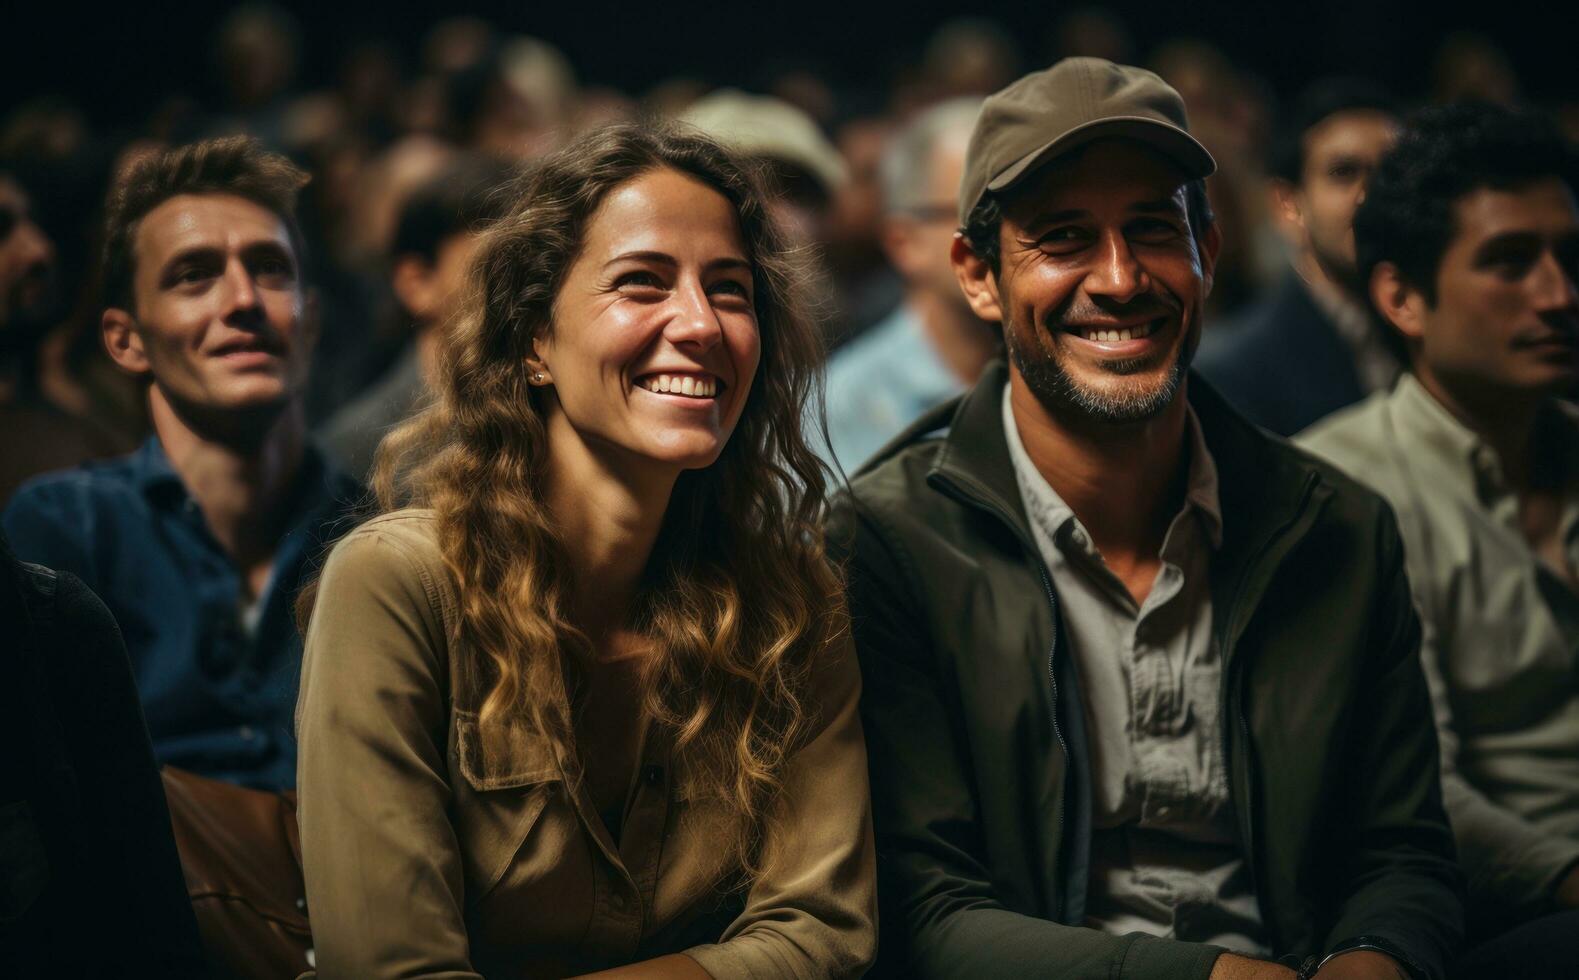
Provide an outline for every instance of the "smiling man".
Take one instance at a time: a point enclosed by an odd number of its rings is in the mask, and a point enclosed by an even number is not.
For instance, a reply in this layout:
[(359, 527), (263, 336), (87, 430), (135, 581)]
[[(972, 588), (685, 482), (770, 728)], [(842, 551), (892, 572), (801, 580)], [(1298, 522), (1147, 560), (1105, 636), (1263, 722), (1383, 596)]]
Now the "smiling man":
[(1460, 879), (1434, 773), (1437, 751), (1398, 535), (1380, 498), (1249, 425), (1188, 372), (1220, 242), (1201, 183), (1215, 164), (1190, 134), (1180, 96), (1150, 72), (1081, 57), (1024, 78), (987, 100), (969, 145), (952, 264), (975, 314), (1001, 325), (1008, 356), (961, 399), (929, 415), (858, 474), (833, 512), (830, 540), (846, 552), (853, 628), (860, 658), (883, 896), (882, 969), (899, 976), (1144, 978), (1439, 977), (1461, 931)]
[(1548, 119), (1485, 105), (1430, 109), (1415, 119), (1382, 167), (1355, 224), (1360, 258), (1374, 304), (1406, 350), (1411, 368), (1394, 389), (1321, 423), (1300, 441), (1373, 486), (1388, 499), (1401, 520), (1410, 574), (1424, 626), (1423, 664), (1432, 683), (1442, 744), (1444, 792), (1469, 882), (1471, 939), (1483, 940), (1523, 920), (1536, 920), (1471, 954), (1475, 976), (1570, 976), (1579, 955), (1579, 687), (1574, 683), (1579, 631), (1579, 416), (1564, 400), (1579, 380), (1579, 162)]
[(306, 174), (251, 140), (237, 137), (203, 142), (153, 155), (132, 167), (113, 189), (107, 209), (102, 330), (106, 348), (120, 367), (147, 380), (148, 408), (155, 434), (131, 456), (43, 476), (20, 489), (4, 513), (4, 527), (20, 557), (76, 574), (108, 604), (125, 636), (158, 760), (219, 779), (277, 790), (294, 786), (296, 745), (290, 734), (300, 645), (290, 610), (307, 564), (334, 533), (333, 522), (358, 495), (357, 484), (328, 467), (306, 441), (301, 399), (316, 335), (311, 299), (301, 279), (302, 251), (293, 205)]

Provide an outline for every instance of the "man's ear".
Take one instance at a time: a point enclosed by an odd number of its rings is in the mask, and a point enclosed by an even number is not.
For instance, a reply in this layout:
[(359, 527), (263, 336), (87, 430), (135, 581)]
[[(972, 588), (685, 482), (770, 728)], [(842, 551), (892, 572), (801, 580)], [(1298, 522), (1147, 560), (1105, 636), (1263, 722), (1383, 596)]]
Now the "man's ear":
[(141, 335), (138, 331), (135, 319), (129, 311), (111, 306), (105, 309), (101, 316), (101, 334), (105, 348), (112, 361), (123, 370), (135, 376), (149, 373), (150, 367)]
[(391, 274), (391, 286), (396, 299), (407, 314), (420, 323), (425, 323), (435, 315), (437, 302), (434, 267), (417, 254), (407, 254), (396, 259)]
[(1408, 282), (1394, 263), (1381, 261), (1374, 269), (1369, 284), (1369, 293), (1372, 303), (1383, 319), (1400, 332), (1411, 345), (1423, 340), (1425, 316), (1428, 308), (1425, 297), (1418, 288)]
[(956, 233), (951, 244), (950, 258), (957, 280), (964, 295), (973, 312), (981, 319), (990, 322), (1002, 323), (1004, 318), (998, 287), (997, 277), (988, 262), (976, 255), (962, 233)]
[(1273, 214), (1277, 221), (1287, 229), (1303, 231), (1304, 225), (1303, 213), (1299, 203), (1297, 187), (1283, 178), (1273, 178), (1267, 183)]

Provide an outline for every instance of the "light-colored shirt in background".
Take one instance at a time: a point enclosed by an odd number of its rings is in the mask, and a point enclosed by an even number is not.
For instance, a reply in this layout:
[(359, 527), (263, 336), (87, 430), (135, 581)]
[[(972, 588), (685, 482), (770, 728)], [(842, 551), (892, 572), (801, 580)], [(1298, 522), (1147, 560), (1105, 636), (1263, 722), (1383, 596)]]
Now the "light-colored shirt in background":
[[(1537, 557), (1519, 527), (1517, 498), (1503, 481), (1496, 453), (1433, 398), (1412, 374), (1403, 375), (1394, 389), (1332, 416), (1298, 436), (1299, 444), (1332, 462), (1385, 496), (1398, 516), (1411, 585), (1423, 624), (1422, 656), (1440, 735), (1444, 797), (1474, 898), (1520, 908), (1547, 902), (1560, 874), (1579, 860), (1579, 596)], [(1561, 453), (1567, 481), (1560, 531), (1569, 562), (1579, 565), (1579, 425), (1567, 409), (1552, 409), (1545, 451)]]
[[(854, 473), (864, 462), (925, 412), (963, 391), (965, 385), (949, 370), (926, 337), (918, 317), (903, 303), (891, 315), (833, 354), (828, 365), (826, 380), (826, 406), (832, 458), (836, 458), (846, 476)], [(832, 463), (827, 449), (821, 454)]]
[(1222, 540), (1217, 472), (1193, 410), (1188, 413), (1188, 477), (1185, 503), (1168, 528), (1161, 551), (1162, 566), (1151, 592), (1139, 606), (1093, 545), (1090, 534), (1032, 463), (1019, 437), (1007, 386), (1003, 398), (1004, 428), (1033, 535), (1057, 591), (1066, 648), (1076, 663), (1085, 711), (1093, 792), (1093, 835), (1086, 924), (1115, 935), (1133, 932), (1217, 945), (1256, 956), (1269, 951), (1230, 796), (1220, 723), (1221, 655), (1214, 635), (1209, 573), (1211, 556)]

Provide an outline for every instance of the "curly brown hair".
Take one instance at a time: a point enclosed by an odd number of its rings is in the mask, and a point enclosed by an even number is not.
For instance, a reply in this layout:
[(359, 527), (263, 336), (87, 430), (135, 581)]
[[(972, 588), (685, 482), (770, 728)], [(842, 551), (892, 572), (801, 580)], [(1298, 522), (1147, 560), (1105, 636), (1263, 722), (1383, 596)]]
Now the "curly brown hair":
[(485, 744), (517, 724), (571, 749), (574, 727), (556, 706), (569, 702), (589, 641), (570, 619), (575, 585), (543, 496), (547, 443), (544, 394), (527, 382), (533, 340), (553, 332), (553, 303), (599, 206), (612, 190), (645, 173), (666, 168), (694, 177), (732, 202), (753, 271), (761, 353), (757, 374), (733, 434), (714, 465), (680, 475), (641, 586), (634, 626), (657, 643), (643, 675), (645, 711), (674, 734), (681, 794), (723, 806), (738, 833), (719, 853), (748, 873), (757, 866), (763, 831), (774, 810), (784, 763), (818, 723), (805, 697), (811, 673), (848, 630), (841, 583), (824, 552), (820, 522), (827, 471), (805, 436), (806, 405), (820, 405), (821, 336), (802, 296), (807, 283), (798, 255), (769, 218), (760, 174), (702, 136), (661, 124), (615, 125), (588, 133), (538, 164), (513, 187), (514, 205), (481, 239), (462, 311), (445, 332), (434, 404), (386, 438), (380, 449), (372, 487), (382, 510), (421, 505), (436, 510), (441, 550), (460, 589), (460, 637), (475, 674)]

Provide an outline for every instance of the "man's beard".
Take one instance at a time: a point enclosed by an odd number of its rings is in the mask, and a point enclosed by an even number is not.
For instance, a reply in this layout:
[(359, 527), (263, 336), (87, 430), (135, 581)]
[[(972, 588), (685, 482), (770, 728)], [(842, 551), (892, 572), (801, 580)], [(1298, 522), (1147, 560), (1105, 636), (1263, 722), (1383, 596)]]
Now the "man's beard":
[[(1156, 416), (1171, 404), (1182, 384), (1194, 352), (1189, 345), (1180, 348), (1164, 378), (1156, 384), (1118, 385), (1118, 390), (1098, 389), (1082, 384), (1067, 372), (1053, 349), (1032, 345), (1031, 351), (1022, 349), (1019, 330), (1011, 323), (1004, 323), (1004, 336), (1009, 358), (1040, 403), (1054, 416), (1074, 416), (1088, 422), (1106, 424), (1125, 424), (1143, 421)], [(1103, 362), (1103, 370), (1110, 375), (1124, 376), (1138, 373), (1152, 363), (1146, 359), (1120, 359)]]

